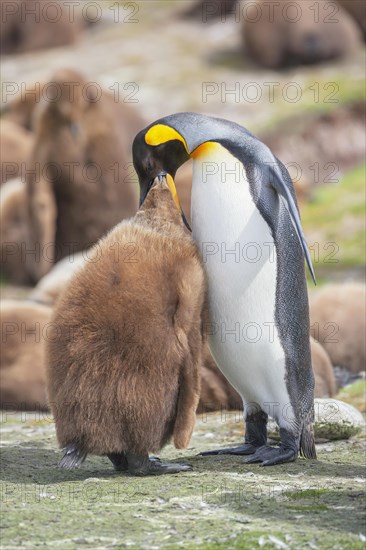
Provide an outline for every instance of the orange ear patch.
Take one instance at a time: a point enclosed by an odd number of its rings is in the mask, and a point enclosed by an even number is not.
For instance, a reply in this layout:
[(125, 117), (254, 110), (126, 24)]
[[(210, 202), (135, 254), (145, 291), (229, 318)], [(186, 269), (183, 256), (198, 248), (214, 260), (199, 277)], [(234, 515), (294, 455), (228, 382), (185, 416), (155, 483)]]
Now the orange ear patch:
[(211, 153), (211, 154), (216, 152), (221, 146), (220, 144), (216, 142), (211, 142), (209, 141), (202, 144), (195, 149), (191, 154), (191, 158), (195, 159), (195, 160), (203, 156), (205, 156)]

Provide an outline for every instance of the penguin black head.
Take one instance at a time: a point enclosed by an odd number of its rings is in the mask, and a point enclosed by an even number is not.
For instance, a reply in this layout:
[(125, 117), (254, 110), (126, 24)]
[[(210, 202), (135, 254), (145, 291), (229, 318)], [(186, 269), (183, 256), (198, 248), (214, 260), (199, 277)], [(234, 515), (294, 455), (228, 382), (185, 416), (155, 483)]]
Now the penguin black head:
[(228, 121), (190, 112), (184, 112), (167, 116), (156, 121), (140, 132), (136, 137), (133, 144), (133, 163), (139, 179), (140, 189), (140, 203), (141, 205), (154, 179), (161, 171), (165, 171), (174, 178), (177, 170), (182, 164), (194, 156), (197, 149), (207, 141), (219, 141), (226, 138), (232, 137), (234, 132), (244, 131), (244, 129)]
[(173, 128), (160, 124), (155, 124), (143, 130), (137, 134), (133, 144), (133, 156), (134, 166), (138, 176), (140, 187), (140, 207), (143, 202), (156, 177), (162, 173), (169, 174), (173, 179), (177, 171), (180, 166), (190, 158), (183, 138)]

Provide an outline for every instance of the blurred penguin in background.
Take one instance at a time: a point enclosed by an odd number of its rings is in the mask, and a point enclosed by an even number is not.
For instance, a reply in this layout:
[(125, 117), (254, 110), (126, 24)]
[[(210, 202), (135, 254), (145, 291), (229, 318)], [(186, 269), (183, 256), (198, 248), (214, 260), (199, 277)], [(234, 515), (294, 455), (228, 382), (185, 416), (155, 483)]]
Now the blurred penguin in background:
[[(318, 0), (315, 4), (310, 2), (290, 2), (286, 0), (282, 0), (272, 3), (260, 0), (249, 2), (245, 9), (245, 14), (242, 33), (247, 53), (255, 62), (267, 68), (276, 69), (291, 66), (311, 64), (352, 55), (362, 43), (360, 30), (349, 14), (334, 2), (329, 2), (325, 0)], [(319, 13), (314, 12), (318, 9)]]
[(310, 303), (310, 314), (313, 336), (320, 342), (327, 352), (334, 366), (344, 368), (350, 373), (356, 374), (365, 371), (366, 367), (366, 290), (365, 285), (358, 283), (346, 283), (344, 284), (330, 284), (319, 290)]
[(365, 40), (366, 38), (366, 2), (363, 0), (338, 0), (338, 2), (342, 7), (345, 10), (353, 17), (355, 21), (360, 27), (363, 33)]
[(17, 54), (42, 49), (62, 46), (74, 43), (87, 23), (79, 13), (75, 13), (67, 7), (67, 3), (61, 1), (45, 3), (35, 0), (1, 0), (0, 37), (1, 54)]
[(2, 342), (0, 353), (0, 405), (2, 409), (21, 410), (48, 410), (45, 380), (45, 342), (52, 312), (51, 308), (25, 301), (3, 300), (0, 306)]
[(20, 176), (22, 172), (22, 167), (25, 167), (29, 159), (33, 143), (33, 134), (21, 126), (10, 120), (1, 120), (0, 129), (0, 150), (1, 168), (0, 185), (13, 178)]
[[(119, 103), (113, 94), (105, 91), (96, 83), (90, 83), (78, 72), (68, 69), (58, 70), (50, 82), (39, 87), (39, 98), (33, 98), (24, 111), (21, 107), (23, 102), (16, 99), (14, 109), (10, 104), (6, 111), (6, 117), (22, 119), (25, 125), (31, 124), (35, 131), (34, 143), (27, 166), (26, 183), (26, 202), (28, 233), (27, 245), (32, 249), (39, 247), (39, 253), (27, 255), (26, 262), (12, 257), (13, 262), (23, 266), (25, 272), (21, 277), (7, 266), (9, 258), (1, 258), (10, 281), (22, 279), (26, 283), (35, 283), (50, 270), (53, 264), (68, 255), (88, 248), (122, 219), (134, 215), (137, 209), (138, 199), (131, 160), (131, 143), (134, 135), (144, 124), (137, 111), (125, 103)], [(23, 243), (17, 243), (19, 254)]]

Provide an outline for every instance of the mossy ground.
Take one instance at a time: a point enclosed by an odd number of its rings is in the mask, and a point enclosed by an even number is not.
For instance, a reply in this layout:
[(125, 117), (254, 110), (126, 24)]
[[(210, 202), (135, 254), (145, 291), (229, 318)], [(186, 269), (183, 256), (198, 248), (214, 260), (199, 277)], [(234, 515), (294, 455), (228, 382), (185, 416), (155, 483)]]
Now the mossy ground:
[(85, 548), (188, 549), (325, 548), (364, 548), (365, 522), (365, 442), (363, 436), (351, 440), (318, 445), (318, 461), (299, 459), (294, 463), (268, 468), (243, 464), (243, 457), (223, 456), (204, 458), (196, 455), (199, 451), (241, 441), (242, 436), (241, 412), (200, 415), (189, 449), (180, 453), (169, 445), (160, 455), (165, 459), (189, 462), (194, 466), (193, 472), (171, 476), (136, 478), (115, 472), (105, 457), (89, 457), (80, 470), (68, 471), (55, 469), (60, 456), (57, 445), (52, 421), (32, 413), (21, 416), (3, 412), (2, 427), (1, 501), (3, 512), (1, 549), (48, 547), (68, 549)]

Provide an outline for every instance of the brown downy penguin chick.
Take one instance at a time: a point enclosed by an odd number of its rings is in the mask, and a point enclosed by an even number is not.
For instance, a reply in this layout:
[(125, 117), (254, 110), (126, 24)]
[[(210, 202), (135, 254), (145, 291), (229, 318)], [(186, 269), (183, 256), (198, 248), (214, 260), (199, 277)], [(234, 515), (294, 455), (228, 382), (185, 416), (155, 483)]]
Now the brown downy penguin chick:
[[(141, 119), (127, 105), (115, 103), (112, 95), (104, 91), (98, 98), (99, 88), (89, 85), (79, 73), (69, 70), (59, 70), (52, 80), (58, 91), (55, 101), (42, 100), (37, 110), (35, 120), (36, 138), (30, 168), (39, 165), (38, 178), (28, 172), (27, 183), (30, 236), (31, 242), (40, 244), (41, 250), (48, 248), (47, 261), (29, 262), (30, 273), (35, 283), (49, 271), (53, 263), (70, 254), (88, 248), (122, 219), (132, 216), (137, 211), (137, 196), (129, 165), (131, 137), (140, 127)], [(54, 217), (47, 226), (40, 219), (43, 209), (43, 197), (54, 197)], [(50, 257), (53, 249), (54, 258)]]
[[(340, 6), (326, 0), (318, 0), (315, 5), (310, 2), (291, 2), (287, 0), (279, 0), (272, 5), (264, 0), (258, 0), (249, 3), (245, 9), (245, 14), (243, 28), (243, 37), (247, 52), (257, 63), (268, 68), (277, 68), (305, 64), (311, 64), (350, 55), (361, 45), (361, 33), (349, 14), (344, 11)], [(319, 9), (319, 13), (313, 11)]]
[(310, 338), (312, 363), (315, 379), (314, 396), (315, 398), (330, 397), (334, 397), (337, 392), (336, 380), (331, 361), (328, 354), (322, 345), (313, 338)]
[(6, 102), (1, 107), (1, 123), (8, 120), (30, 131), (33, 131), (34, 127), (33, 121), (35, 109), (42, 99), (43, 94), (46, 94), (45, 89), (45, 84), (37, 82), (26, 87), (12, 99), (7, 98)]
[(204, 357), (203, 365), (201, 371), (201, 393), (197, 413), (204, 413), (222, 410), (243, 410), (243, 405), (242, 398), (225, 377), (218, 368), (211, 354), (207, 345), (205, 345), (203, 357)]
[(30, 281), (26, 266), (26, 256), (22, 247), (22, 243), (26, 244), (28, 240), (27, 209), (26, 203), (27, 201), (25, 185), (19, 177), (6, 182), (1, 188), (0, 195), (0, 245), (1, 255), (0, 264), (2, 276), (13, 283), (19, 285), (27, 285)]
[(363, 33), (365, 40), (366, 38), (366, 5), (365, 0), (338, 0), (338, 3), (353, 17), (355, 21), (360, 27)]
[(9, 120), (1, 120), (0, 129), (0, 147), (1, 169), (0, 184), (2, 184), (8, 180), (17, 177), (21, 175), (22, 165), (25, 166), (28, 161), (33, 143), (33, 134), (24, 128)]
[[(237, 410), (242, 409), (242, 404), (240, 396), (227, 380), (217, 367), (206, 343), (203, 352), (203, 359), (200, 372), (201, 378), (201, 389), (199, 405), (198, 404), (197, 413), (202, 413), (225, 409), (230, 410)], [(42, 278), (30, 294), (28, 299), (35, 302), (53, 306), (73, 276), (77, 269), (88, 263), (90, 252), (85, 251), (63, 259), (54, 266), (49, 273)], [(189, 206), (190, 200), (185, 202), (186, 210), (183, 205), (183, 197), (178, 190), (178, 193), (183, 212), (190, 214), (190, 210)], [(176, 178), (176, 187), (178, 188), (178, 178)], [(181, 179), (181, 184), (185, 181)]]
[(28, 302), (11, 300), (3, 300), (0, 307), (1, 316), (2, 342), (0, 353), (0, 406), (5, 409), (18, 410), (47, 410), (47, 404), (45, 378), (45, 341), (47, 337), (47, 332), (52, 312), (50, 308), (41, 305)]
[(333, 365), (337, 367), (342, 367), (353, 373), (365, 372), (366, 364), (366, 288), (364, 284), (358, 283), (347, 283), (343, 284), (333, 284), (327, 285), (317, 293), (310, 303), (310, 317), (313, 336), (320, 342), (327, 352)]
[(1, 34), (0, 46), (2, 54), (13, 54), (66, 45), (75, 42), (84, 25), (82, 18), (78, 16), (72, 17), (63, 2), (53, 2), (45, 6), (43, 2), (35, 0), (18, 0), (2, 1), (2, 14), (0, 26)]
[(191, 237), (185, 232), (180, 214), (168, 186), (174, 191), (172, 180), (159, 175), (155, 181), (137, 216), (118, 225), (94, 247), (94, 260), (78, 271), (57, 303), (53, 322), (57, 339), (50, 336), (48, 346), (48, 394), (55, 421), (58, 440), (65, 453), (59, 466), (69, 468), (80, 465), (88, 453), (108, 456), (117, 470), (126, 470), (135, 475), (174, 473), (191, 469), (188, 465), (166, 464), (149, 459), (148, 452), (158, 452), (172, 437), (177, 448), (185, 448), (191, 438), (200, 391), (199, 372), (202, 358), (206, 289), (206, 279), (198, 251)]

